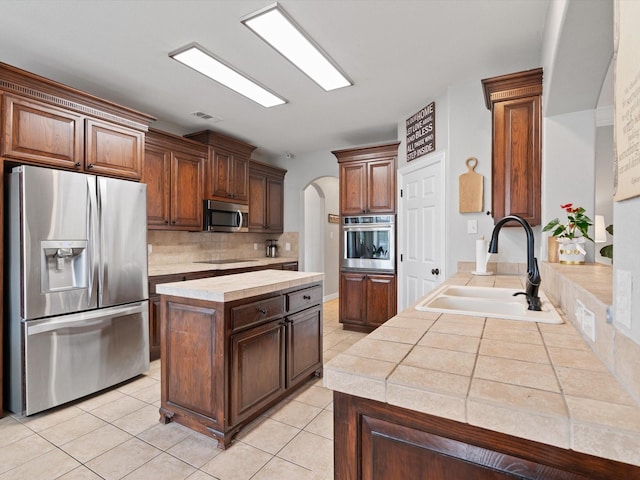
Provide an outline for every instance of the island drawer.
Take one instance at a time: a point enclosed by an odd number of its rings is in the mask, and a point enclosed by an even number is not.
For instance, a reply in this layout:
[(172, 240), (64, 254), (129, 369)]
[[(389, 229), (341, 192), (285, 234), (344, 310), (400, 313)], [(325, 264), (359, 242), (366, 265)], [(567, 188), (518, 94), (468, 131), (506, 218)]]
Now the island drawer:
[(322, 299), (322, 286), (318, 285), (300, 290), (286, 294), (287, 300), (287, 312), (291, 312), (303, 309), (321, 303)]
[(231, 328), (233, 332), (251, 326), (259, 324), (264, 322), (284, 315), (284, 299), (282, 295), (277, 296), (230, 308)]

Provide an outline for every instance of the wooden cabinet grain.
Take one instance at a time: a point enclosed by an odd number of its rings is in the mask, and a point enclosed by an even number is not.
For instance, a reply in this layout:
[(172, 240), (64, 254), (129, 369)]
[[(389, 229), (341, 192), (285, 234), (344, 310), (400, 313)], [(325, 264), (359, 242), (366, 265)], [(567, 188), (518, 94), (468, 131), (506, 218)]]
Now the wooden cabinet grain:
[(72, 111), (42, 102), (9, 94), (5, 94), (3, 100), (3, 124), (4, 138), (2, 144), (2, 156), (40, 165), (71, 169), (95, 174), (135, 180), (141, 179), (143, 155), (144, 131), (134, 129), (78, 114)]
[(495, 223), (507, 215), (520, 215), (532, 225), (538, 225), (541, 221), (541, 138), (542, 68), (482, 80), (486, 106), (492, 113), (492, 213)]
[(206, 144), (210, 146), (205, 172), (205, 184), (204, 191), (206, 199), (226, 201), (243, 204), (248, 203), (248, 168), (250, 157), (256, 147), (226, 135), (210, 130), (206, 130), (186, 135), (184, 137)]
[(231, 385), (231, 412), (230, 423), (235, 424), (249, 417), (258, 408), (269, 403), (276, 398), (282, 395), (285, 389), (285, 348), (284, 325), (283, 318), (246, 330), (231, 337), (231, 370), (230, 375)]
[(371, 213), (395, 213), (397, 153), (399, 142), (389, 144), (333, 151), (332, 153), (337, 157), (340, 168), (339, 180), (340, 184), (340, 215), (359, 215)]
[(249, 161), (249, 203), (248, 226), (250, 232), (263, 233), (282, 233), (284, 228), (284, 178), (286, 170), (259, 162)]
[(2, 156), (65, 168), (76, 169), (82, 168), (84, 161), (83, 154), (83, 143), (84, 135), (82, 115), (40, 102), (19, 97), (13, 95), (5, 94), (3, 98), (3, 129)]
[(142, 172), (144, 133), (120, 126), (110, 124), (106, 122), (93, 119), (86, 119), (86, 155), (85, 166), (86, 170), (99, 175), (107, 175), (136, 180), (140, 180)]
[(340, 321), (346, 329), (369, 332), (381, 325), (397, 313), (397, 295), (396, 276), (392, 274), (380, 274), (357, 272), (340, 272), (340, 298), (344, 300), (340, 302)]
[(204, 162), (207, 155), (207, 147), (177, 136), (155, 130), (150, 130), (146, 141), (143, 180), (147, 185), (148, 229), (164, 229), (198, 231), (202, 229), (202, 189)]
[[(322, 373), (322, 322), (322, 283), (314, 283), (230, 302), (214, 302), (161, 295), (161, 340), (162, 382), (161, 418), (166, 422), (175, 421), (219, 440), (218, 448), (226, 448), (241, 427), (282, 399), (305, 381)], [(288, 295), (299, 296), (301, 302), (287, 301)]]
[(402, 478), (438, 480), (461, 479), (495, 480), (516, 478), (530, 480), (574, 480), (624, 478), (637, 478), (637, 467), (494, 432), (462, 423), (334, 391), (334, 442), (335, 478), (358, 480), (377, 480)]
[[(298, 270), (298, 262), (284, 262), (256, 267), (227, 270), (207, 270), (195, 272), (153, 276), (149, 277), (149, 283), (148, 287), (149, 295), (149, 339), (150, 359), (151, 361), (161, 358), (160, 322), (161, 321), (160, 306), (160, 295), (156, 293), (156, 285), (164, 283), (170, 283), (233, 274), (262, 269), (267, 269)], [(280, 316), (284, 314), (284, 309), (278, 315)]]

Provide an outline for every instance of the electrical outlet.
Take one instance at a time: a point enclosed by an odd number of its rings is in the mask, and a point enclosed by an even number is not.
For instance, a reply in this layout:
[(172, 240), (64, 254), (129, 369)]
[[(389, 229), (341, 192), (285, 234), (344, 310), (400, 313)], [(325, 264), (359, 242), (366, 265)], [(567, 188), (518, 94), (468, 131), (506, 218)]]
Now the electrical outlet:
[(258, 250), (258, 243), (254, 243), (253, 246), (254, 250)]
[(152, 254), (152, 250), (153, 250), (152, 244), (148, 244), (148, 255), (151, 255)]
[(477, 220), (473, 219), (475, 220), (468, 220), (467, 225), (467, 233), (470, 234), (477, 234), (478, 231)]
[(289, 242), (286, 242), (285, 245), (285, 249), (286, 251), (290, 251), (291, 250), (291, 246)]

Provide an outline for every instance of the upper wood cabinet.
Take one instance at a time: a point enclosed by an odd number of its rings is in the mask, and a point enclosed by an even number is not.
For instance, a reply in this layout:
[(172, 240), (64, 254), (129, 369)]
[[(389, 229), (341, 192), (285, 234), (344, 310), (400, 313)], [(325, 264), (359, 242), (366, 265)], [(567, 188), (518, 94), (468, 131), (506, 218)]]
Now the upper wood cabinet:
[(282, 233), (284, 228), (284, 178), (286, 170), (251, 160), (249, 170), (249, 203), (248, 226), (250, 232), (277, 233)]
[(399, 142), (382, 145), (341, 150), (332, 152), (337, 158), (340, 165), (340, 215), (358, 215), (372, 213), (385, 213), (394, 214), (396, 209), (396, 171), (397, 153)]
[(48, 166), (128, 179), (140, 180), (142, 172), (144, 136), (153, 117), (112, 103), (5, 64), (0, 63), (0, 95), (2, 99), (2, 137), (0, 143), (0, 156), (23, 163)]
[(144, 139), (144, 133), (93, 119), (86, 119), (86, 157), (85, 166), (86, 170), (102, 175), (110, 175), (137, 180), (141, 179)]
[(6, 94), (3, 97), (3, 128), (4, 136), (2, 144), (2, 156), (65, 168), (81, 168), (84, 162), (83, 153), (83, 141), (84, 135), (82, 115), (40, 102)]
[(541, 221), (541, 134), (542, 68), (525, 71), (482, 80), (486, 106), (492, 113), (492, 213), (495, 223), (507, 215), (520, 215), (532, 225), (539, 225)]
[(185, 137), (211, 146), (205, 170), (205, 181), (204, 190), (206, 199), (218, 200), (244, 204), (248, 203), (248, 167), (251, 154), (256, 148), (255, 147), (223, 134), (209, 130), (186, 135)]
[(171, 134), (150, 129), (146, 139), (143, 181), (147, 184), (147, 220), (149, 229), (168, 229), (197, 231), (202, 230), (202, 189), (204, 165), (208, 152), (206, 146)]

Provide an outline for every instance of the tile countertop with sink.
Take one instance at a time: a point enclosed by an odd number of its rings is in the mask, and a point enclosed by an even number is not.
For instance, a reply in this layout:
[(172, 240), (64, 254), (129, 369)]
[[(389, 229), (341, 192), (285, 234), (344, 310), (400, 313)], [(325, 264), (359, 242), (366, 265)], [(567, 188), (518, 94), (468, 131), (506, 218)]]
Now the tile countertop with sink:
[[(450, 419), (491, 430), (634, 465), (640, 465), (640, 406), (593, 352), (571, 323), (551, 324), (420, 311), (412, 305), (325, 365), (324, 382), (326, 387), (340, 392)], [(458, 273), (445, 284), (509, 288), (522, 288), (524, 279), (514, 275), (503, 275), (476, 277), (469, 273)]]

